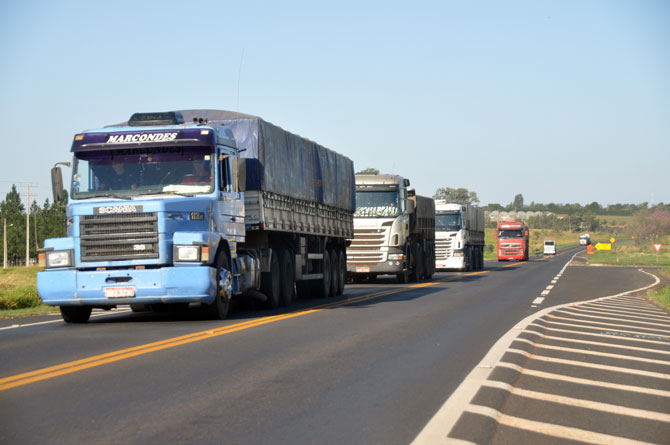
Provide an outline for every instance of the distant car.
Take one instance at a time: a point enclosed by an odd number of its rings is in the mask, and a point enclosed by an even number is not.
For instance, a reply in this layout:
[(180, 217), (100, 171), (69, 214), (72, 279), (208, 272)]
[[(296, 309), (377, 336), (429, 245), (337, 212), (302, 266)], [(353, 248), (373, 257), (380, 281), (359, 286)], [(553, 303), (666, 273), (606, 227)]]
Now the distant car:
[(544, 243), (544, 255), (555, 255), (556, 253), (556, 245), (554, 240), (545, 240)]

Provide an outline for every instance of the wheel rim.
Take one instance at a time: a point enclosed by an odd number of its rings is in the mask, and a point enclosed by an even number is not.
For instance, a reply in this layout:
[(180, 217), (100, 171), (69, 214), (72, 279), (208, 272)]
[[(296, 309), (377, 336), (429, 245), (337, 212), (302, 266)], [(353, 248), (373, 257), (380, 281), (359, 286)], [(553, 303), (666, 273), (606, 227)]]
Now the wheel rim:
[(219, 297), (225, 302), (229, 300), (232, 294), (232, 277), (230, 273), (227, 269), (221, 269), (219, 272)]

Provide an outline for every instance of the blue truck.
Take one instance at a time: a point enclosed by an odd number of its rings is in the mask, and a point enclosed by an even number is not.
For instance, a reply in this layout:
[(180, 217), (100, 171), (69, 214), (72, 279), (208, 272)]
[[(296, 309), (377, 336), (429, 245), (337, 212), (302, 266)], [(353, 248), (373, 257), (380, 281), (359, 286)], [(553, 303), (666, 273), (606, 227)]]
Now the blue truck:
[[(200, 306), (214, 319), (226, 319), (232, 300), (252, 295), (271, 308), (288, 305), (297, 297), (340, 295), (345, 285), (347, 240), (353, 238), (353, 213), (355, 209), (354, 162), (344, 156), (252, 115), (220, 110), (183, 110), (157, 113), (135, 113), (127, 122), (76, 134), (71, 149), (73, 155), (71, 185), (66, 209), (67, 237), (45, 240), (42, 252), (46, 268), (37, 277), (38, 292), (46, 305), (59, 306), (64, 320), (70, 323), (87, 323), (93, 308), (107, 309), (128, 304), (134, 311)], [(61, 167), (55, 166), (51, 173), (55, 200), (64, 199)]]

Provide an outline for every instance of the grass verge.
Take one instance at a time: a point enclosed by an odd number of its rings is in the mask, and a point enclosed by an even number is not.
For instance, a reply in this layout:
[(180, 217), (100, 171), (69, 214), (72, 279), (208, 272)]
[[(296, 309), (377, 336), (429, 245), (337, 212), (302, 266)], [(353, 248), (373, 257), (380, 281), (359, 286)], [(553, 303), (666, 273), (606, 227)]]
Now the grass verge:
[[(649, 292), (646, 297), (660, 306), (666, 309), (670, 310), (670, 285), (655, 291)], [(665, 279), (670, 281), (670, 268), (665, 268), (658, 271), (659, 275), (662, 275)]]
[(36, 285), (36, 274), (43, 269), (39, 267), (12, 267), (5, 269), (0, 269), (0, 319), (4, 319), (34, 315), (40, 315), (49, 313), (58, 312), (58, 308), (50, 306), (44, 305), (37, 292)]

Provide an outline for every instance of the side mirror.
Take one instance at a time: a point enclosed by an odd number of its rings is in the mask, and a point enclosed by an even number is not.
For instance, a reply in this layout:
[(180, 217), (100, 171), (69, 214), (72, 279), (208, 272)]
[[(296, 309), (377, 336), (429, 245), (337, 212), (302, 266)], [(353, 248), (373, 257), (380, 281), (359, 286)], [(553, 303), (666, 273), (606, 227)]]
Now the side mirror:
[(238, 157), (234, 159), (233, 167), (235, 171), (235, 176), (237, 179), (237, 191), (242, 192), (246, 191), (246, 159)]
[(408, 214), (411, 214), (415, 212), (415, 201), (411, 199), (408, 199), (407, 202), (407, 210)]
[(65, 195), (63, 185), (62, 173), (60, 167), (55, 167), (51, 168), (52, 191), (53, 193), (54, 203), (62, 201), (65, 199)]

